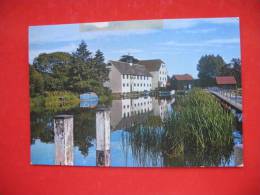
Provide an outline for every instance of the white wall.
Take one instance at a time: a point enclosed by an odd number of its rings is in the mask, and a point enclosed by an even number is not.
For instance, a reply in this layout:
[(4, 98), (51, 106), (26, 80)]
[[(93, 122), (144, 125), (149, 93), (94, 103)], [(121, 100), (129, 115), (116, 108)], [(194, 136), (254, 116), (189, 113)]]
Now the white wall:
[(144, 76), (126, 75), (121, 75), (122, 84), (122, 93), (133, 92), (139, 92), (146, 91), (144, 90), (150, 91), (152, 87), (152, 78), (150, 77)]
[(158, 79), (160, 88), (161, 87), (166, 87), (167, 79), (168, 72), (167, 71), (165, 64), (162, 64), (158, 72), (159, 72)]
[(114, 100), (112, 101), (111, 114), (111, 124), (112, 128), (115, 128), (120, 121), (124, 118), (127, 118), (132, 116), (149, 112), (153, 110), (153, 105), (152, 98), (150, 97), (140, 97), (136, 99), (128, 99)]

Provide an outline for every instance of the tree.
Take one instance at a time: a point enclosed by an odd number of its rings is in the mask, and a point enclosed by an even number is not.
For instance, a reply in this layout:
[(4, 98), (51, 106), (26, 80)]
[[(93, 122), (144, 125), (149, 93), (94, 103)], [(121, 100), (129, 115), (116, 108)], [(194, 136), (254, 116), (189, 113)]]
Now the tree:
[(33, 67), (40, 73), (41, 73), (44, 79), (44, 83), (45, 89), (46, 91), (61, 90), (66, 90), (67, 88), (67, 84), (69, 77), (68, 73), (69, 71), (70, 65), (71, 67), (72, 58), (71, 54), (64, 52), (53, 52), (55, 53), (44, 54), (46, 53), (41, 54), (33, 60)]
[(104, 83), (104, 82), (109, 80), (108, 76), (109, 74), (109, 69), (107, 67), (106, 63), (103, 61), (105, 60), (104, 55), (100, 50), (97, 50), (94, 57), (92, 62), (94, 65), (97, 80), (103, 83)]
[(92, 53), (88, 50), (87, 46), (88, 47), (86, 43), (84, 43), (86, 42), (82, 40), (75, 52), (72, 53), (73, 57), (74, 57), (81, 60), (86, 63), (91, 61), (91, 55)]
[(41, 73), (39, 73), (32, 65), (28, 65), (30, 66), (30, 93), (32, 97), (38, 94), (42, 94), (44, 91), (44, 79)]
[(233, 76), (234, 76), (238, 84), (238, 87), (241, 87), (241, 60), (238, 58), (233, 58), (231, 61), (231, 65), (233, 66), (234, 72)]
[(32, 69), (37, 72), (32, 75), (38, 79), (32, 79), (32, 86), (37, 85), (41, 77), (43, 81), (44, 91), (59, 91), (68, 90), (79, 93), (89, 91), (94, 91), (100, 94), (105, 94), (107, 90), (103, 87), (103, 83), (108, 80), (109, 69), (106, 66), (104, 55), (100, 50), (97, 50), (93, 58), (87, 47), (87, 45), (83, 40), (79, 45), (75, 52), (71, 53), (73, 54), (62, 52), (56, 52), (48, 54), (44, 53), (35, 58), (33, 62)]
[(71, 54), (64, 52), (54, 52), (49, 54), (43, 53), (39, 55), (39, 56), (34, 59), (33, 64), (34, 68), (38, 71), (42, 73), (48, 73), (63, 72), (67, 69), (66, 68), (71, 61)]
[(133, 56), (132, 56), (128, 54), (129, 55), (122, 55), (120, 59), (118, 60), (120, 61), (130, 63), (137, 63), (140, 61), (138, 59)]
[(223, 58), (221, 56), (217, 55), (218, 56), (212, 55), (204, 55), (206, 56), (202, 56), (199, 61), (197, 67), (198, 72), (199, 70), (198, 76), (201, 82), (202, 87), (203, 86), (207, 86), (214, 85), (214, 81), (215, 77), (221, 75), (221, 70), (222, 72), (224, 65), (225, 67), (225, 62)]

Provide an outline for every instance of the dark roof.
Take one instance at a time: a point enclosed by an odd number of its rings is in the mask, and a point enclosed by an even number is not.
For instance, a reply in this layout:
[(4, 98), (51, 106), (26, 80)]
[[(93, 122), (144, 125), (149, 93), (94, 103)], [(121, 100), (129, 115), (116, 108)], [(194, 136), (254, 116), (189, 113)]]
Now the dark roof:
[(188, 81), (193, 80), (193, 77), (191, 75), (187, 74), (180, 74), (178, 75), (173, 75), (173, 79), (183, 81)]
[(219, 76), (217, 77), (216, 78), (216, 83), (219, 85), (232, 84), (236, 84), (236, 80), (235, 80), (234, 76)]
[(151, 60), (141, 60), (137, 63), (143, 65), (144, 65), (149, 72), (158, 71), (162, 63), (163, 64), (165, 63), (160, 59), (153, 59)]
[(136, 75), (148, 76), (151, 77), (152, 75), (146, 70), (145, 66), (137, 64), (133, 64), (132, 67), (129, 63), (118, 61), (109, 61), (109, 63), (113, 64), (116, 68), (121, 74)]

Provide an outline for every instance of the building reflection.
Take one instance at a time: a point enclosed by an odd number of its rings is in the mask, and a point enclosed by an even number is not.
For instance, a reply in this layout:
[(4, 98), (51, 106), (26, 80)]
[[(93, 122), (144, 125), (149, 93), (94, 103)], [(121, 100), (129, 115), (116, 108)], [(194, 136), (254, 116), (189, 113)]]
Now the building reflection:
[(141, 97), (134, 99), (126, 99), (114, 100), (112, 101), (111, 116), (111, 124), (112, 130), (125, 129), (131, 128), (134, 125), (143, 123), (150, 116), (158, 116), (163, 120), (166, 118), (171, 111), (171, 108), (172, 100), (161, 99), (157, 99), (153, 97), (147, 96), (149, 97)]

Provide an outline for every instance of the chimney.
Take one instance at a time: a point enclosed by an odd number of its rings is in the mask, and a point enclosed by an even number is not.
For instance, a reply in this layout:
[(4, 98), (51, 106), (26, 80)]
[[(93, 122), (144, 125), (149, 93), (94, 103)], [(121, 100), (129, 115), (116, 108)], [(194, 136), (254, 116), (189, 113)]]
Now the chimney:
[(128, 61), (128, 62), (130, 65), (131, 67), (133, 64), (133, 59), (131, 57)]

